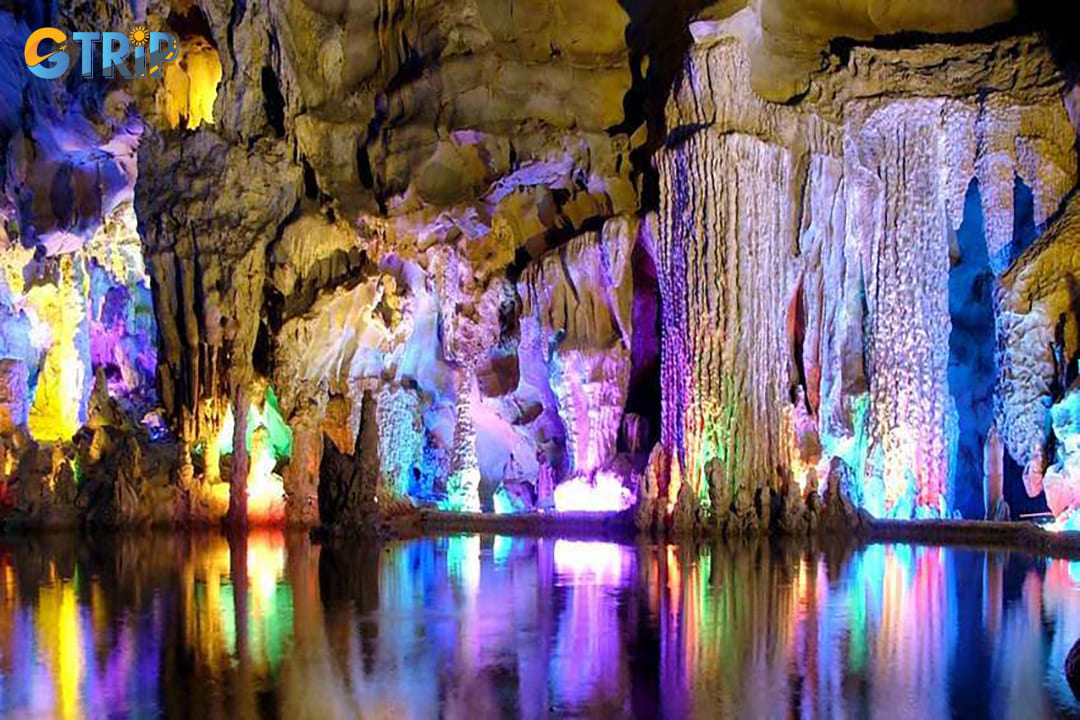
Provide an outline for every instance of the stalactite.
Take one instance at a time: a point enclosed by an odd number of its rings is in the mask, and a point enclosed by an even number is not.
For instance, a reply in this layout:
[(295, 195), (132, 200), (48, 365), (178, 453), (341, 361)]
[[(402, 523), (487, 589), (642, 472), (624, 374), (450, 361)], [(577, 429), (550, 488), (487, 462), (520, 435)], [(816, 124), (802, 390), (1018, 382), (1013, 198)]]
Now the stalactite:
[(413, 469), (419, 462), (423, 447), (423, 427), (420, 412), (420, 399), (415, 391), (404, 388), (385, 385), (378, 392), (378, 415), (381, 468), (385, 491), (395, 498), (404, 499), (409, 497)]
[(661, 156), (662, 202), (659, 261), (664, 313), (665, 442), (677, 448), (684, 478), (701, 501), (708, 497), (703, 473), (710, 460), (719, 456), (734, 482), (749, 483), (750, 491), (773, 486), (781, 458), (781, 414), (790, 384), (785, 308), (796, 274), (795, 232), (790, 211), (773, 198), (792, 193), (794, 159), (782, 148), (743, 134), (720, 135), (707, 131), (693, 135)]
[(250, 407), (252, 394), (250, 388), (241, 384), (233, 393), (233, 406), (238, 409), (234, 412), (235, 419), (232, 443), (233, 451), (229, 490), (228, 520), (234, 527), (242, 527), (248, 524), (248, 476), (250, 458), (247, 445), (248, 415), (246, 408)]
[(857, 138), (869, 163), (849, 153), (847, 174), (860, 179), (852, 184), (859, 207), (875, 208), (865, 241), (868, 245), (867, 298), (869, 312), (867, 356), (871, 398), (871, 459), (882, 464), (872, 469), (883, 484), (882, 504), (871, 508), (871, 512), (909, 517), (914, 513), (945, 514), (945, 490), (949, 472), (947, 464), (946, 414), (950, 399), (946, 385), (950, 320), (948, 312), (948, 278), (949, 264), (944, 192), (939, 179), (944, 147), (939, 141), (940, 107), (939, 103), (893, 104), (875, 114), (860, 128)]
[(455, 411), (455, 423), (453, 433), (453, 449), (450, 462), (450, 475), (447, 480), (447, 496), (445, 502), (446, 509), (464, 512), (479, 512), (481, 508), (478, 490), (480, 481), (479, 464), (476, 455), (476, 434), (472, 420), (471, 406), (475, 392), (475, 371), (470, 367), (466, 367), (462, 373), (463, 377)]
[(554, 397), (559, 419), (565, 430), (570, 473), (588, 475), (606, 466), (613, 458), (628, 391), (633, 327), (630, 309), (634, 288), (628, 260), (637, 241), (637, 225), (624, 218), (609, 222), (601, 233), (588, 233), (547, 254), (527, 268), (518, 283), (518, 292), (522, 299), (523, 350), (520, 354), (525, 374)]
[(323, 442), (323, 434), (315, 412), (306, 410), (295, 415), (290, 423), (294, 441), (292, 457), (283, 472), (283, 486), (286, 502), (286, 521), (290, 526), (313, 527), (319, 525), (318, 499), (317, 495), (319, 470), (322, 458)]
[[(827, 87), (800, 106), (771, 106), (750, 93), (741, 19), (702, 28), (668, 104), (669, 140), (657, 158), (662, 191), (657, 248), (663, 314), (662, 380), (664, 389), (662, 440), (702, 503), (709, 503), (705, 469), (718, 457), (733, 485), (734, 513), (745, 513), (752, 502), (765, 512), (759, 489), (774, 494), (812, 474), (823, 478), (827, 461), (840, 457), (854, 471), (853, 498), (879, 516), (941, 516), (951, 511), (952, 435), (956, 433), (947, 375), (950, 322), (948, 306), (949, 237), (961, 223), (968, 184), (978, 177), (987, 224), (986, 243), (995, 268), (1001, 273), (1015, 257), (1012, 193), (1017, 176), (1034, 190), (1037, 224), (1047, 220), (1076, 179), (1076, 155), (1064, 150), (1075, 139), (1060, 100), (1030, 77), (1012, 78), (1026, 98), (1019, 102), (1004, 93), (977, 94), (977, 77), (939, 85), (940, 97), (894, 100), (870, 89), (889, 85), (883, 77), (859, 88), (864, 95), (834, 107)], [(1004, 347), (1001, 433), (1014, 456), (1026, 462), (1033, 433), (1023, 429), (1038, 413), (1012, 399), (1031, 394), (1009, 379), (1012, 367), (1024, 363), (1024, 343), (1010, 340)], [(892, 72), (921, 59), (879, 50)], [(793, 452), (794, 444), (819, 435), (822, 454)], [(792, 424), (795, 410), (807, 413), (796, 434)]]

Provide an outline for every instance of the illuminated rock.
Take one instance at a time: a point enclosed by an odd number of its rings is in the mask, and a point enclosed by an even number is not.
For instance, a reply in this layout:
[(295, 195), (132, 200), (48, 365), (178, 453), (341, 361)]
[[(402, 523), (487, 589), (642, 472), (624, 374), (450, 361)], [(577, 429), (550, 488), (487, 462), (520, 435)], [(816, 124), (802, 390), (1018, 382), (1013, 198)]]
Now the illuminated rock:
[(840, 457), (834, 457), (831, 461), (825, 483), (823, 505), (820, 515), (820, 526), (827, 532), (846, 532), (856, 526), (858, 517), (852, 498), (853, 491), (857, 484), (853, 471)]
[(671, 513), (671, 532), (676, 536), (685, 536), (693, 533), (699, 525), (699, 519), (698, 515), (700, 507), (691, 485), (684, 482), (679, 488), (677, 500)]
[(1010, 512), (1008, 504), (1004, 498), (1004, 447), (996, 427), (992, 424), (984, 449), (984, 483), (986, 518), (1003, 521), (1010, 519)]
[(450, 457), (450, 474), (446, 482), (446, 500), (439, 505), (444, 509), (463, 512), (479, 512), (481, 508), (478, 490), (481, 477), (478, 460), (476, 456), (476, 435), (471, 416), (471, 398), (474, 392), (471, 381), (472, 375), (468, 374), (462, 391), (457, 400), (456, 417), (453, 433), (453, 450)]
[(86, 419), (85, 404), (90, 382), (87, 327), (84, 321), (86, 313), (85, 301), (76, 283), (76, 266), (69, 256), (61, 260), (57, 284), (43, 284), (29, 288), (26, 301), (32, 310), (31, 318), (42, 347), (46, 349), (44, 364), (38, 376), (28, 423), (36, 441), (69, 441)]
[(250, 452), (251, 459), (247, 479), (247, 503), (246, 508), (249, 522), (267, 524), (281, 524), (285, 519), (285, 496), (283, 479), (275, 472), (277, 457), (269, 428), (265, 425), (260, 425), (253, 431)]
[[(776, 494), (784, 477), (804, 475), (803, 454), (785, 451), (793, 421), (782, 414), (790, 399), (803, 392), (807, 402), (801, 426), (816, 430), (826, 459), (842, 456), (856, 472), (859, 501), (880, 517), (939, 517), (951, 512), (953, 403), (948, 382), (950, 231), (961, 224), (967, 187), (976, 177), (986, 220), (985, 243), (993, 270), (1003, 272), (1015, 256), (1013, 190), (1017, 176), (1033, 191), (1036, 227), (1047, 221), (1076, 180), (1075, 135), (1061, 99), (1047, 92), (1034, 66), (1048, 67), (1044, 52), (1031, 37), (1008, 39), (1006, 46), (1031, 49), (1033, 72), (1011, 76), (1005, 63), (989, 60), (970, 75), (937, 75), (931, 91), (916, 99), (896, 99), (927, 66), (989, 57), (996, 51), (985, 45), (935, 47), (922, 54), (860, 48), (844, 65), (821, 77), (805, 102), (791, 106), (770, 105), (751, 92), (749, 53), (758, 17), (746, 10), (726, 20), (694, 26), (695, 42), (667, 106), (669, 142), (658, 156), (661, 184), (657, 253), (664, 318), (664, 407), (662, 439), (703, 503), (707, 464), (716, 456), (727, 464), (727, 476), (750, 484), (734, 494), (737, 514), (745, 517), (758, 491)], [(1038, 411), (1039, 400), (1012, 384), (1009, 367), (1030, 364), (1024, 345), (1036, 341), (1007, 316), (1002, 325), (1014, 342), (1001, 346), (1002, 434), (1012, 455), (1025, 464), (1029, 458), (1027, 425)], [(855, 81), (856, 68), (876, 67), (870, 77)], [(980, 98), (975, 91), (984, 85), (993, 91)], [(1049, 340), (1034, 352), (1049, 353)]]
[(1047, 505), (1056, 518), (1061, 519), (1080, 508), (1080, 385), (1074, 383), (1060, 400), (1054, 404), (1050, 410), (1053, 432), (1057, 440), (1057, 462), (1047, 468), (1038, 489), (1045, 493)]
[(282, 471), (283, 490), (285, 497), (285, 517), (290, 525), (312, 527), (319, 524), (318, 505), (318, 480), (323, 448), (323, 433), (316, 419), (303, 412), (298, 418), (294, 417), (290, 425), (293, 441), (291, 458)]
[(413, 469), (419, 463), (423, 449), (424, 437), (419, 398), (416, 392), (407, 389), (385, 386), (380, 390), (377, 403), (378, 411), (380, 470), (387, 493), (400, 498), (408, 497), (413, 479)]
[(211, 46), (205, 38), (191, 37), (181, 41), (179, 61), (165, 65), (163, 76), (163, 87), (161, 93), (162, 112), (170, 128), (198, 129), (202, 124), (213, 125), (214, 103), (217, 97), (217, 88), (222, 76), (222, 69), (217, 50)]
[[(574, 483), (565, 491), (555, 488), (556, 508), (562, 496), (575, 507), (590, 504), (576, 497), (587, 487), (595, 487), (594, 474), (613, 465), (627, 401), (632, 366), (634, 282), (629, 261), (639, 241), (639, 224), (622, 217), (606, 224), (600, 233), (583, 235), (528, 265), (517, 285), (522, 300), (518, 357), (521, 376), (516, 396), (535, 398), (539, 413), (530, 423), (537, 437), (565, 438), (567, 483)], [(633, 450), (642, 451), (648, 426), (639, 419), (626, 426), (634, 429)], [(623, 504), (609, 498), (596, 502), (621, 509)]]
[(325, 443), (319, 473), (319, 490), (318, 495), (321, 532), (330, 535), (359, 534), (376, 534), (415, 522), (415, 512), (411, 503), (401, 501), (389, 491), (382, 475), (378, 420), (378, 396), (369, 390), (365, 390), (360, 401), (361, 408), (358, 433), (351, 453), (342, 453), (329, 439)]
[(729, 517), (732, 511), (732, 482), (726, 477), (724, 464), (717, 458), (713, 458), (708, 464), (706, 468), (709, 498), (710, 528), (716, 531), (723, 532), (726, 528)]
[(554, 497), (555, 510), (562, 511), (618, 512), (631, 508), (634, 503), (634, 495), (630, 489), (625, 487), (621, 476), (613, 472), (599, 471), (590, 479), (579, 476), (563, 482), (555, 488)]
[(535, 503), (530, 485), (519, 480), (508, 482), (504, 481), (497, 487), (493, 495), (493, 501), (494, 511), (499, 514), (506, 514), (527, 512), (535, 508)]
[[(351, 526), (411, 512), (413, 501), (456, 511), (632, 507), (642, 530), (739, 532), (845, 523), (853, 504), (879, 516), (903, 519), (1003, 513), (1011, 459), (1024, 467), (1024, 486), (1063, 517), (1075, 506), (1072, 434), (1050, 418), (1074, 377), (1080, 339), (1071, 288), (1075, 277), (1076, 187), (1076, 99), (1044, 37), (1010, 21), (1016, 4), (998, 0), (970, 8), (930, 2), (762, 0), (754, 4), (537, 0), (525, 3), (422, 3), (378, 13), (371, 2), (284, 3), (63, 4), (0, 14), (0, 425), (10, 477), (26, 452), (25, 491), (40, 505), (30, 468), (60, 479), (73, 439), (94, 465), (132, 468), (136, 423), (100, 425), (89, 394), (94, 376), (130, 419), (154, 418), (150, 434), (175, 450), (177, 500), (157, 482), (110, 485), (113, 523), (185, 517), (214, 522), (231, 500), (234, 517), (320, 523), (318, 476), (334, 497), (348, 497), (358, 476), (366, 486)], [(129, 10), (181, 35), (183, 57), (159, 79), (108, 84), (28, 81), (18, 51), (30, 17), (61, 27), (128, 20)]]
[(19, 428), (26, 427), (29, 411), (27, 400), (29, 396), (28, 379), (28, 370), (24, 362), (17, 360), (0, 360), (0, 435), (10, 436)]

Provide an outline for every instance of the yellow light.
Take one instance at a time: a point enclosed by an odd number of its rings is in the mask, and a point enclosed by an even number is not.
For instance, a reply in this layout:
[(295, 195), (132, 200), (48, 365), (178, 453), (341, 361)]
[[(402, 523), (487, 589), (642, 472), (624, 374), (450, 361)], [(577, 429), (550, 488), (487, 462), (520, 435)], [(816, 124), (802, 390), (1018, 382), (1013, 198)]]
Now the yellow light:
[(203, 39), (184, 39), (181, 44), (181, 62), (166, 65), (164, 73), (164, 115), (170, 128), (184, 127), (188, 129), (195, 129), (205, 122), (208, 126), (214, 123), (213, 108), (222, 74), (218, 52)]
[(285, 575), (285, 560), (284, 537), (276, 535), (252, 534), (248, 539), (247, 559), (248, 573), (252, 594), (252, 612), (256, 618), (264, 618), (272, 611), (275, 600), (278, 581)]
[(274, 473), (277, 459), (266, 427), (259, 427), (252, 437), (249, 472), (247, 483), (248, 505), (248, 519), (260, 523), (277, 523), (284, 521), (284, 490), (282, 477)]
[(81, 631), (74, 585), (71, 581), (55, 581), (42, 589), (39, 598), (39, 623), (40, 641), (56, 686), (59, 705), (57, 716), (64, 718), (80, 717), (79, 692), (83, 663), (81, 648)]
[(80, 415), (87, 370), (76, 344), (76, 337), (85, 314), (85, 301), (80, 286), (71, 278), (74, 272), (73, 261), (69, 255), (61, 259), (60, 276), (56, 284), (44, 284), (33, 287), (26, 294), (27, 305), (32, 309), (39, 323), (51, 329), (50, 340), (43, 367), (39, 375), (28, 424), (34, 439), (40, 442), (68, 442), (82, 424)]

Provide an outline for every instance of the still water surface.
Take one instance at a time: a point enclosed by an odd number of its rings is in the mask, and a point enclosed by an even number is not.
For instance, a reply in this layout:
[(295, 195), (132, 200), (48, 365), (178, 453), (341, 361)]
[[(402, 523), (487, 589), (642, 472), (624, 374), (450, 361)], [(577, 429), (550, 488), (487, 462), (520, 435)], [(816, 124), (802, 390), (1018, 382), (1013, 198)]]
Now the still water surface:
[(81, 539), (59, 537), (0, 541), (0, 716), (25, 718), (180, 717), (390, 718), (695, 717), (1019, 717), (1080, 717), (1080, 708), (1062, 674), (1063, 660), (1080, 633), (1080, 563), (1021, 554), (896, 545), (841, 549), (759, 543), (688, 548), (482, 536), (442, 537), (336, 551), (310, 544), (304, 536), (260, 533), (232, 543), (218, 536)]

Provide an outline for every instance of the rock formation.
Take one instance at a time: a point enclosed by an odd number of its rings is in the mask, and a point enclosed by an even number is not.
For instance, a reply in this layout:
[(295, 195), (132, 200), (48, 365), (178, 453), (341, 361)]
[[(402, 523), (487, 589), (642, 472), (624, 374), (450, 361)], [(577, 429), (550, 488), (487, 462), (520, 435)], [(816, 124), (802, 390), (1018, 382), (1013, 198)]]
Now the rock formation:
[(1080, 640), (1071, 649), (1066, 659), (1064, 671), (1070, 687), (1077, 698), (1080, 699)]
[[(949, 386), (950, 337), (949, 290), (951, 238), (963, 223), (967, 187), (977, 185), (986, 222), (985, 247), (995, 273), (1004, 273), (1015, 259), (1012, 189), (1020, 181), (1033, 190), (1035, 226), (1045, 225), (1076, 181), (1075, 135), (1050, 58), (1033, 37), (1012, 38), (999, 44), (933, 45), (911, 50), (854, 48), (845, 64), (813, 78), (805, 100), (790, 107), (765, 102), (751, 91), (751, 44), (759, 18), (746, 9), (723, 21), (693, 25), (696, 40), (668, 106), (669, 142), (658, 158), (661, 182), (658, 251), (664, 321), (664, 442), (676, 450), (683, 476), (705, 500), (707, 462), (720, 457), (732, 481), (775, 492), (798, 475), (785, 448), (784, 409), (803, 394), (820, 436), (824, 462), (841, 457), (859, 476), (863, 503), (873, 514), (902, 518), (948, 515), (955, 486), (956, 403)], [(1007, 343), (998, 365), (1000, 425), (1013, 456), (1026, 462), (1020, 413), (1032, 412), (1016, 400), (1009, 384), (1017, 343)], [(998, 58), (1007, 48), (1024, 49), (1024, 71), (1009, 75)], [(972, 64), (968, 73), (935, 74), (928, 70), (938, 64)], [(915, 91), (915, 78), (933, 76)]]
[[(1004, 517), (1048, 510), (1063, 528), (1078, 517), (1074, 400), (1080, 344), (1075, 279), (1078, 96), (1073, 61), (1048, 18), (1004, 0), (970, 4), (802, 0), (636, 2), (285, 0), (268, 4), (228, 0), (71, 1), (0, 6), (0, 505), (6, 518), (33, 523), (273, 522), (361, 531), (424, 506), (464, 512), (623, 510), (641, 530), (679, 533), (842, 530), (856, 523), (859, 509), (888, 518)], [(26, 70), (22, 47), (33, 28), (127, 27), (137, 22), (178, 36), (183, 57), (158, 79), (37, 79)]]

